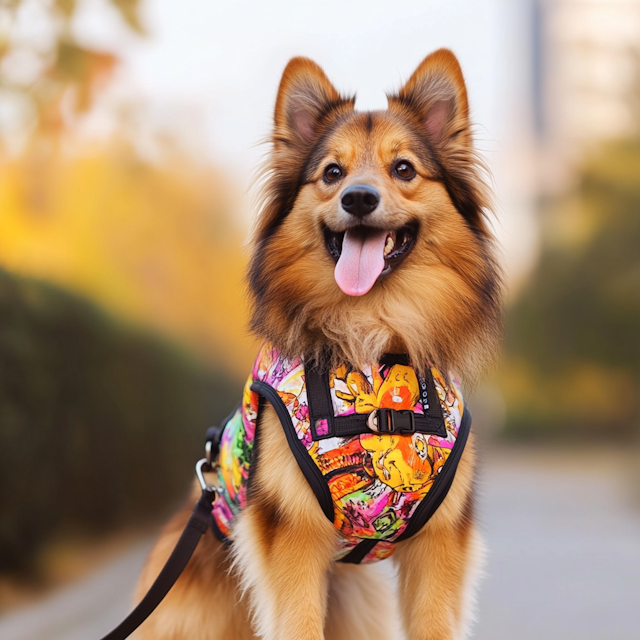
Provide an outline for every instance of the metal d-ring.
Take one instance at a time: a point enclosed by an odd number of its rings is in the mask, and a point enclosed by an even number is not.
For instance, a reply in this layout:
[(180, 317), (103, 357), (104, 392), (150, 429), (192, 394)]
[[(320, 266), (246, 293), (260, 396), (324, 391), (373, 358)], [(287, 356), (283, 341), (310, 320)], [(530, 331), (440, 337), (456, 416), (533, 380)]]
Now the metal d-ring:
[(208, 484), (204, 476), (204, 471), (212, 471), (213, 469), (206, 458), (202, 458), (196, 463), (195, 472), (201, 487), (203, 491), (214, 491), (219, 494), (219, 488)]

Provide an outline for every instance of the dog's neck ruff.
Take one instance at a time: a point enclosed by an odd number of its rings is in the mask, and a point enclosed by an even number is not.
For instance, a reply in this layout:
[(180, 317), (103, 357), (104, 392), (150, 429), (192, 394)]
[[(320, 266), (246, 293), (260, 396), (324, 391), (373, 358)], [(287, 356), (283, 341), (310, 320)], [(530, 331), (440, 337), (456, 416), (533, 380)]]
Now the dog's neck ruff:
[[(305, 365), (302, 358), (283, 358), (278, 350), (267, 344), (262, 347), (246, 385), (241, 403), (224, 425), (219, 452), (219, 479), (223, 492), (213, 509), (215, 533), (223, 540), (232, 542), (234, 517), (246, 506), (260, 407), (265, 400), (272, 404), (283, 426), (289, 446), (327, 517), (332, 520), (340, 533), (336, 559), (348, 562), (368, 562), (388, 557), (393, 551), (393, 544), (416, 533), (436, 510), (449, 489), (468, 434), (470, 422), (457, 381), (445, 378), (432, 366), (424, 377), (409, 362), (407, 356), (389, 355), (382, 362), (354, 370), (342, 366), (322, 372)], [(371, 431), (371, 412), (384, 417), (384, 427), (392, 432)]]

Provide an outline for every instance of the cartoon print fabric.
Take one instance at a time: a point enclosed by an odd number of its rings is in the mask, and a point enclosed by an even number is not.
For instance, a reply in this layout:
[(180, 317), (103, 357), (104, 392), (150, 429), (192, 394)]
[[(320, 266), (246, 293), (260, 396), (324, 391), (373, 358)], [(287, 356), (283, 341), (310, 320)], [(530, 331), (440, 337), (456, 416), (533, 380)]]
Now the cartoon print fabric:
[[(340, 547), (336, 552), (336, 559), (342, 558), (364, 539), (380, 540), (363, 561), (368, 562), (387, 557), (393, 552), (393, 541), (401, 535), (414, 511), (427, 494), (447, 460), (457, 437), (464, 409), (463, 399), (456, 381), (448, 382), (435, 368), (431, 369), (446, 428), (446, 438), (424, 433), (401, 434), (367, 433), (346, 437), (324, 437), (312, 440), (304, 365), (300, 358), (288, 359), (281, 357), (276, 349), (265, 344), (259, 355), (245, 387), (242, 402), (224, 429), (220, 445), (218, 476), (224, 493), (214, 506), (213, 513), (220, 531), (231, 540), (233, 518), (246, 504), (246, 494), (260, 397), (249, 388), (254, 380), (266, 383), (276, 390), (289, 414), (295, 433), (322, 474), (329, 487), (334, 507), (334, 523), (340, 532)], [(425, 382), (409, 364), (367, 365), (360, 371), (349, 371), (344, 366), (330, 372), (329, 383), (334, 415), (368, 414), (379, 407), (424, 413), (426, 394), (420, 392), (426, 388)], [(324, 425), (316, 424), (316, 435), (323, 436)]]

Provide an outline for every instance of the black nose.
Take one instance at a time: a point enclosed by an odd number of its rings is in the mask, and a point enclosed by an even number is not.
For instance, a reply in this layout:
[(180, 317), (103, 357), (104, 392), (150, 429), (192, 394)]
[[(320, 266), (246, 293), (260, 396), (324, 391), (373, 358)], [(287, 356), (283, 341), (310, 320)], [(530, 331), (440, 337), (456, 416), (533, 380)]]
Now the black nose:
[(349, 187), (342, 193), (341, 203), (344, 210), (350, 214), (358, 217), (362, 217), (369, 214), (375, 210), (380, 201), (380, 193), (374, 188), (364, 184), (357, 184)]

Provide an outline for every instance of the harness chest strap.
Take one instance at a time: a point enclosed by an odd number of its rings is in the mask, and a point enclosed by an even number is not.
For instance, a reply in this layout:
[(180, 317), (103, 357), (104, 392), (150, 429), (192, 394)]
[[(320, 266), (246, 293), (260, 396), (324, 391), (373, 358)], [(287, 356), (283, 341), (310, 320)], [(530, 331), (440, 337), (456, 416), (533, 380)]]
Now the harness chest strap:
[(390, 556), (395, 542), (405, 539), (419, 530), (437, 509), (450, 487), (469, 432), (470, 418), (458, 389), (435, 370), (423, 376), (412, 367), (405, 356), (389, 356), (380, 364), (361, 371), (339, 369), (329, 372), (306, 367), (300, 359), (288, 360), (266, 344), (257, 359), (240, 406), (224, 425), (220, 453), (220, 482), (223, 493), (214, 510), (216, 535), (225, 541), (233, 537), (233, 519), (246, 504), (255, 436), (259, 429), (258, 413), (264, 400), (272, 405), (282, 425), (290, 449), (316, 497), (324, 514), (340, 530), (343, 543), (335, 559), (344, 562), (367, 562)]
[[(457, 468), (468, 439), (472, 422), (470, 412), (465, 408), (460, 424), (457, 438), (450, 454), (443, 472), (436, 477), (427, 496), (421, 500), (408, 522), (406, 528), (393, 542), (397, 543), (407, 539), (419, 532), (437, 510), (445, 498), (453, 482)], [(325, 515), (330, 521), (334, 522), (334, 507), (331, 493), (327, 489), (327, 484), (315, 465), (309, 463), (308, 451), (301, 444), (300, 440), (294, 436), (291, 429), (287, 427), (284, 411), (277, 395), (272, 388), (259, 382), (254, 382), (250, 388), (272, 404), (283, 426), (290, 447), (302, 472), (312, 488)], [(360, 564), (374, 549), (380, 543), (380, 539), (361, 539), (348, 554), (338, 560), (343, 563)], [(339, 426), (335, 429), (341, 435), (348, 429)], [(220, 540), (220, 533), (214, 522), (214, 532)], [(350, 433), (356, 428), (351, 424), (348, 428)], [(229, 540), (225, 538), (224, 542), (230, 544)]]

